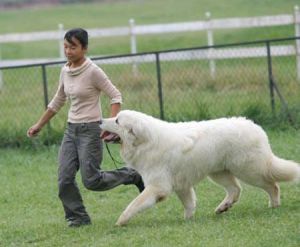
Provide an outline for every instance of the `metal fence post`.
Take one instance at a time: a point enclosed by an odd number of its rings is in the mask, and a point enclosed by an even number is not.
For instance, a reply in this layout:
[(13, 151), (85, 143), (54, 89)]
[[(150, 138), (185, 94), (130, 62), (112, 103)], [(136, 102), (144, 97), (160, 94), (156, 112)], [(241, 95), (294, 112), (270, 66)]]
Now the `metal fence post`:
[(3, 77), (2, 70), (0, 70), (0, 94), (2, 92), (3, 84), (4, 84), (3, 81)]
[(164, 119), (164, 112), (163, 99), (163, 95), (161, 79), (161, 70), (160, 63), (159, 52), (157, 52), (155, 53), (156, 63), (156, 70), (157, 74), (158, 90), (159, 103), (160, 111), (160, 117), (163, 121)]
[[(43, 84), (44, 100), (45, 109), (47, 109), (48, 105), (48, 89), (47, 78), (46, 69), (46, 65), (42, 64), (44, 65), (41, 65), (42, 71)], [(51, 143), (49, 141), (49, 137), (51, 129), (50, 122), (48, 122), (47, 125), (47, 144)]]
[(274, 116), (275, 110), (274, 91), (276, 92), (280, 100), (281, 104), (284, 109), (290, 123), (291, 124), (293, 125), (294, 123), (292, 116), (289, 110), (288, 105), (285, 99), (280, 91), (278, 86), (274, 78), (272, 71), (271, 50), (270, 52), (270, 41), (267, 41), (267, 47), (268, 59), (269, 77), (270, 83), (271, 101), (273, 114)]
[(266, 41), (267, 54), (268, 70), (269, 85), (270, 93), (271, 105), (273, 116), (275, 113), (275, 107), (274, 90), (274, 80), (273, 76), (272, 67), (271, 54), (270, 41)]
[[(3, 77), (2, 70), (0, 70), (0, 93), (1, 93), (3, 86)], [(0, 62), (2, 59), (2, 48), (0, 43)]]
[[(300, 15), (299, 6), (295, 6), (294, 9), (294, 13), (295, 31), (295, 35), (296, 37), (300, 37)], [(296, 47), (296, 55), (297, 73), (297, 78), (299, 82), (300, 80), (300, 39), (296, 39), (295, 41)]]

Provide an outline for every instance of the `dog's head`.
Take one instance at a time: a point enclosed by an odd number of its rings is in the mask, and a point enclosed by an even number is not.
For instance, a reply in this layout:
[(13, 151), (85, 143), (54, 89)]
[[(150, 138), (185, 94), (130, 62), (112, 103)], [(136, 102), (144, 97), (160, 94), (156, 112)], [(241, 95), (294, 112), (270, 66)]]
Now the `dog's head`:
[(147, 124), (147, 116), (141, 113), (129, 110), (120, 111), (116, 117), (104, 119), (101, 121), (100, 128), (104, 131), (108, 131), (117, 134), (121, 138), (121, 142), (125, 145), (136, 146), (142, 143), (147, 141), (148, 135), (149, 126)]

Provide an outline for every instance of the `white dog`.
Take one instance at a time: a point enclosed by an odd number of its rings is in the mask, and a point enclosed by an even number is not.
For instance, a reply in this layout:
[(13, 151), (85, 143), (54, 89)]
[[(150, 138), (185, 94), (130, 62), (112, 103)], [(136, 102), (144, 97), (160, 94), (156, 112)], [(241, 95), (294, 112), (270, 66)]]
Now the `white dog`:
[(135, 111), (123, 110), (114, 118), (104, 119), (100, 125), (101, 129), (118, 134), (121, 139), (121, 155), (123, 160), (142, 175), (145, 185), (145, 190), (132, 201), (118, 219), (117, 225), (125, 225), (137, 213), (152, 206), (156, 203), (164, 199), (174, 190), (184, 206), (184, 215), (186, 219), (192, 217), (195, 211), (196, 203), (196, 198), (193, 186), (203, 179), (208, 176), (216, 183), (223, 186), (228, 194), (216, 209), (216, 213), (221, 213), (228, 210), (239, 199), (241, 188), (237, 178), (251, 185), (261, 188), (267, 192), (270, 198), (269, 205), (277, 208), (280, 204), (280, 190), (277, 182), (284, 181), (298, 181), (300, 177), (300, 167), (297, 163), (279, 158), (273, 154), (267, 137), (263, 129), (251, 121), (241, 117), (235, 118), (223, 118), (214, 120), (195, 122), (169, 123)]

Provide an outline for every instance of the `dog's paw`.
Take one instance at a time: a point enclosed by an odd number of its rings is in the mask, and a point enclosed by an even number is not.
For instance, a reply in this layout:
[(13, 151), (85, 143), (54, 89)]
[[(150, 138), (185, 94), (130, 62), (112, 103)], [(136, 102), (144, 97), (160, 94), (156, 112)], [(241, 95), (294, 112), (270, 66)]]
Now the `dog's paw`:
[(121, 215), (117, 221), (115, 225), (118, 226), (123, 226), (127, 225), (127, 224), (129, 220), (129, 218), (128, 220), (125, 216), (124, 218), (124, 215)]
[(185, 210), (184, 213), (184, 219), (187, 220), (192, 219), (194, 215), (195, 211), (195, 209), (188, 209), (190, 210)]
[(217, 207), (215, 211), (216, 214), (220, 214), (227, 211), (232, 207), (233, 203), (227, 202), (225, 203), (224, 203)]
[(122, 226), (126, 226), (128, 222), (129, 221), (122, 221), (118, 220), (115, 224), (115, 226), (122, 227)]
[(115, 225), (117, 227), (119, 227), (126, 226), (121, 224), (122, 223), (116, 222)]

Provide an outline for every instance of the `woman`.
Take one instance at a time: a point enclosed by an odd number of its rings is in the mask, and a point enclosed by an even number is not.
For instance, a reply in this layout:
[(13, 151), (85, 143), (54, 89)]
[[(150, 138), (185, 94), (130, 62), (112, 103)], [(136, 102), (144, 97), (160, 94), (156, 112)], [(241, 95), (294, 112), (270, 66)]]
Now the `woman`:
[[(135, 170), (125, 167), (112, 171), (103, 171), (99, 168), (102, 161), (103, 146), (100, 137), (100, 131), (99, 122), (102, 116), (100, 101), (100, 92), (105, 93), (111, 100), (110, 116), (113, 117), (120, 111), (120, 105), (122, 100), (120, 92), (111, 82), (104, 72), (86, 56), (88, 45), (88, 33), (83, 29), (77, 28), (69, 31), (65, 34), (64, 41), (64, 51), (68, 61), (61, 70), (59, 84), (56, 94), (49, 104), (47, 109), (37, 123), (32, 126), (27, 132), (28, 137), (36, 136), (50, 119), (56, 114), (65, 103), (67, 98), (70, 100), (70, 107), (68, 115), (68, 121), (59, 153), (59, 164), (58, 175), (59, 197), (61, 199), (65, 213), (65, 217), (70, 227), (76, 227), (84, 225), (91, 224), (91, 220), (85, 208), (78, 188), (75, 180), (76, 172), (80, 169), (83, 184), (88, 190), (102, 191), (110, 189), (122, 184), (135, 184), (141, 192), (145, 188), (141, 177)], [(118, 138), (110, 133), (102, 133), (102, 138), (106, 141), (111, 141)]]

